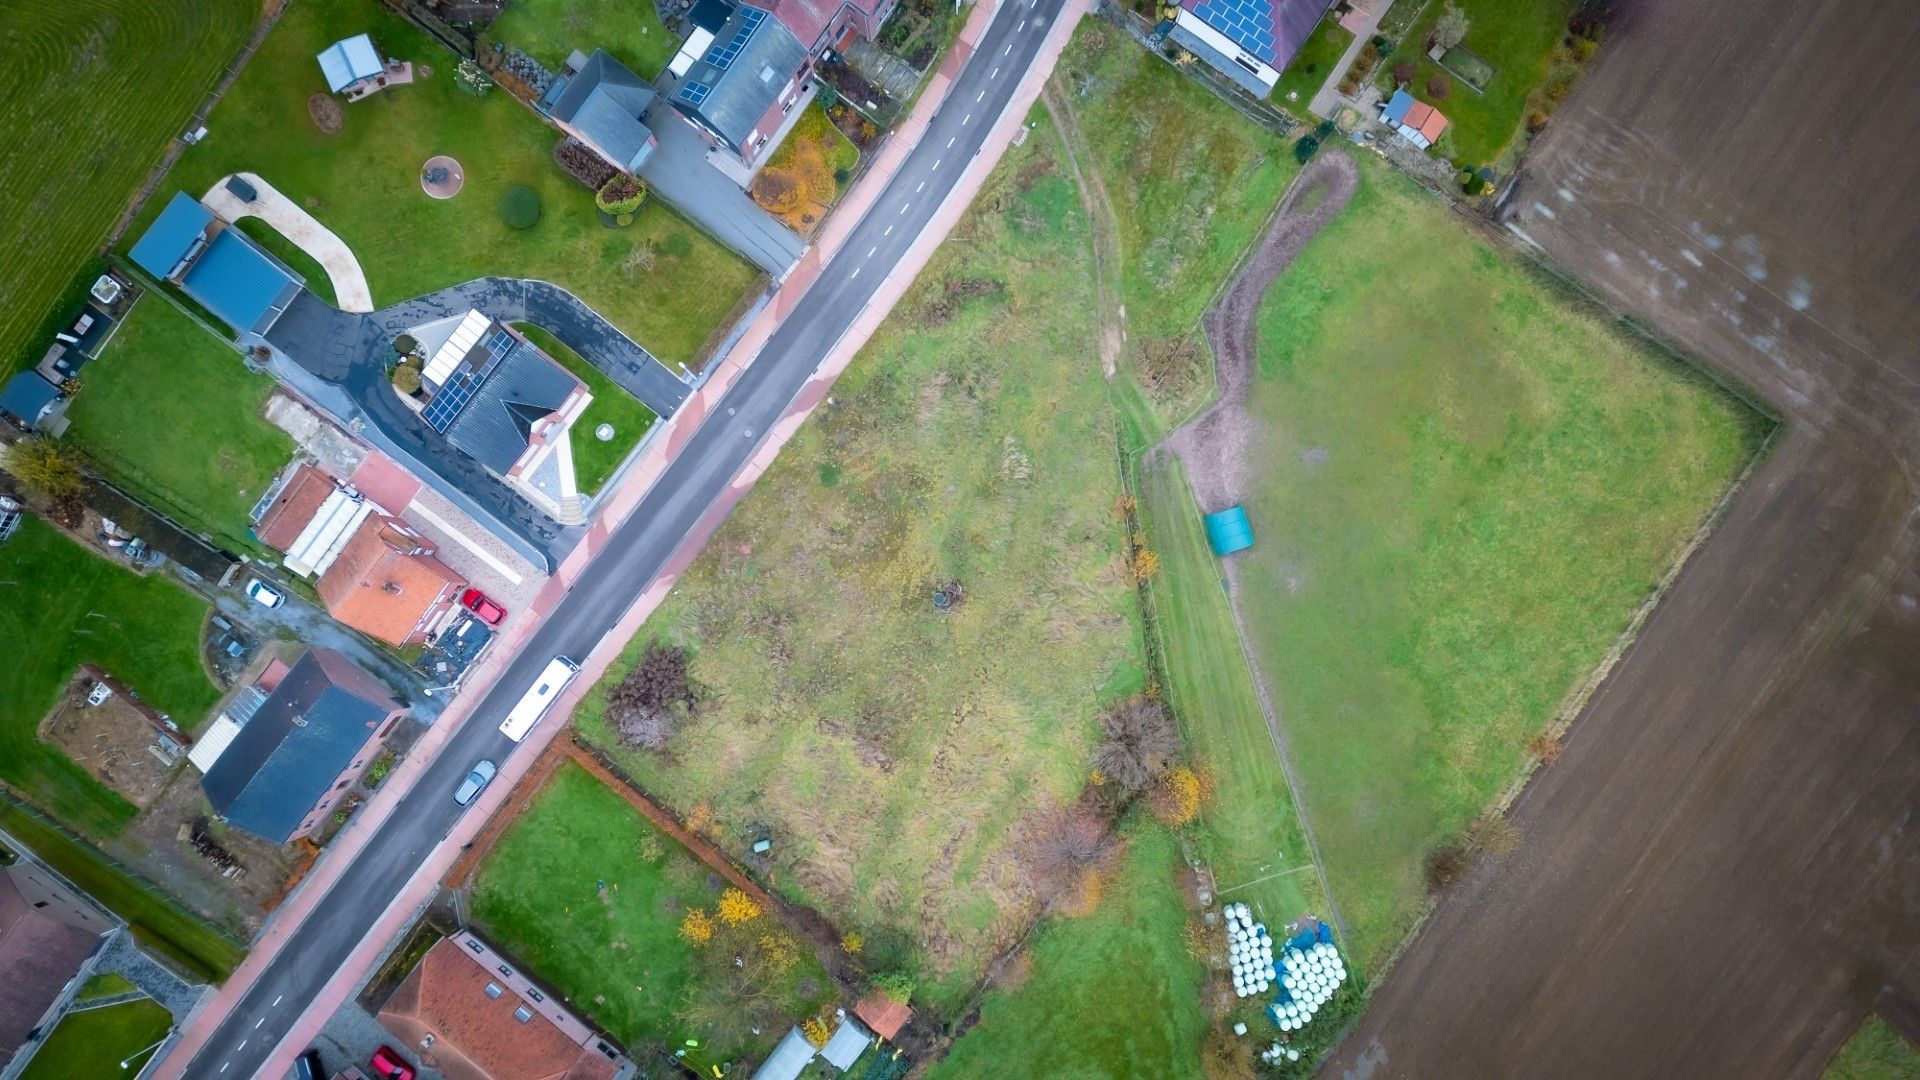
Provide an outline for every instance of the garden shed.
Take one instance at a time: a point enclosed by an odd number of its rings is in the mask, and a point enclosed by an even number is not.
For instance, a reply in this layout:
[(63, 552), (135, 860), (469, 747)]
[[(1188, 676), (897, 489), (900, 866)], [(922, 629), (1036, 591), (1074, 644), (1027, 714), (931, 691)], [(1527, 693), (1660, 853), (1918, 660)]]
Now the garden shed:
[(1252, 530), (1243, 506), (1238, 505), (1205, 516), (1205, 526), (1210, 546), (1217, 557), (1222, 557), (1253, 546), (1254, 540)]
[(263, 335), (301, 290), (304, 280), (235, 228), (216, 218), (212, 210), (183, 192), (178, 192), (130, 251), (130, 258), (152, 276), (178, 284), (184, 292), (236, 330)]
[(815, 1055), (815, 1048), (806, 1038), (798, 1026), (794, 1026), (753, 1074), (752, 1080), (796, 1080), (812, 1061)]

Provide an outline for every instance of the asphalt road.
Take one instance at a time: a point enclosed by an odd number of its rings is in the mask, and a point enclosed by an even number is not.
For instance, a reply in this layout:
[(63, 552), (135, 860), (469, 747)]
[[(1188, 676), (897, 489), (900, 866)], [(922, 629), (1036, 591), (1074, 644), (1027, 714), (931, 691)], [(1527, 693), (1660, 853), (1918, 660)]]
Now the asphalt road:
[(804, 305), (775, 332), (765, 348), (604, 549), (352, 865), (320, 902), (184, 1071), (197, 1079), (253, 1075), (297, 1019), (461, 815), (450, 794), (476, 759), (504, 760), (519, 750), (496, 727), (539, 670), (555, 655), (583, 656), (592, 651), (675, 552), (911, 246), (1005, 107), (1061, 11), (1063, 0), (1015, 0), (997, 15), (917, 148), (807, 294)]

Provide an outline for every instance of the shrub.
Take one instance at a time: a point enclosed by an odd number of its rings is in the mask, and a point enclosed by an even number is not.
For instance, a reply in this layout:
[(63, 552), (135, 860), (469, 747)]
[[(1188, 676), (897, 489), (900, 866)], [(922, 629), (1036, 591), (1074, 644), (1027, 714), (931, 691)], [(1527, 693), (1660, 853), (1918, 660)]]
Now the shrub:
[(498, 208), (502, 220), (511, 228), (518, 230), (531, 229), (538, 221), (541, 214), (541, 204), (538, 194), (532, 188), (522, 185), (512, 185), (505, 189), (499, 201)]
[(412, 355), (418, 349), (418, 341), (409, 334), (400, 334), (393, 341), (392, 346), (397, 355), (404, 357)]
[(835, 170), (833, 174), (834, 180), (837, 186), (845, 186), (851, 178), (852, 173), (850, 169), (846, 167), (840, 167)]
[(1437, 102), (1446, 99), (1450, 92), (1451, 86), (1449, 78), (1443, 73), (1436, 72), (1427, 79), (1425, 86), (1428, 97)]
[(1316, 154), (1320, 146), (1319, 140), (1314, 136), (1310, 134), (1300, 138), (1294, 145), (1293, 152), (1297, 162), (1304, 165)]
[(391, 374), (391, 379), (395, 388), (404, 394), (411, 395), (416, 394), (422, 389), (422, 366), (416, 358), (410, 358), (394, 367)]
[(1411, 83), (1416, 72), (1416, 67), (1412, 61), (1403, 60), (1395, 64), (1392, 69), (1392, 74), (1396, 84), (1403, 87)]
[(840, 101), (840, 95), (836, 87), (829, 82), (819, 81), (817, 87), (815, 99), (822, 109), (829, 109)]
[(596, 205), (602, 212), (613, 215), (634, 214), (644, 202), (647, 192), (646, 186), (633, 177), (623, 174), (616, 174), (598, 189), (595, 200)]
[(864, 948), (864, 937), (856, 932), (848, 932), (842, 935), (841, 943), (842, 949), (851, 955), (858, 955)]
[(1150, 797), (1151, 808), (1161, 821), (1171, 827), (1176, 827), (1189, 823), (1196, 818), (1208, 792), (1209, 785), (1203, 776), (1190, 767), (1182, 765), (1167, 770), (1156, 783)]
[(1437, 893), (1446, 891), (1459, 883), (1471, 865), (1471, 859), (1465, 847), (1458, 840), (1449, 840), (1431, 850), (1426, 858), (1425, 871), (1426, 882), (1430, 892)]
[(1106, 819), (1087, 806), (1080, 806), (1051, 812), (1032, 824), (1023, 853), (1023, 866), (1036, 891), (1046, 898), (1063, 898), (1070, 907), (1085, 907), (1084, 898), (1089, 891), (1099, 892), (1101, 876), (1117, 862), (1121, 853), (1120, 841), (1110, 833)]
[(696, 706), (702, 690), (690, 675), (690, 656), (685, 648), (655, 644), (648, 646), (632, 669), (607, 692), (606, 710), (609, 723), (627, 745), (658, 752), (664, 751), (680, 723)]
[(909, 973), (895, 970), (878, 974), (872, 978), (872, 987), (891, 1001), (901, 1004), (908, 1004), (916, 987), (916, 981)]
[(1175, 721), (1162, 703), (1144, 695), (1135, 695), (1114, 705), (1101, 716), (1103, 738), (1095, 753), (1094, 765), (1104, 775), (1129, 793), (1140, 791), (1163, 771), (1180, 749), (1180, 739)]
[(801, 1023), (801, 1031), (808, 1043), (817, 1049), (825, 1046), (829, 1040), (830, 1033), (825, 1022), (817, 1017), (809, 1017)]
[(714, 929), (713, 919), (701, 908), (690, 908), (684, 917), (679, 931), (680, 936), (696, 947), (703, 946), (712, 940)]
[(752, 920), (762, 915), (762, 907), (747, 894), (738, 888), (729, 887), (723, 894), (718, 904), (718, 912), (722, 920), (731, 925), (738, 925)]
[(76, 498), (84, 485), (84, 479), (78, 467), (58, 444), (44, 436), (33, 436), (13, 445), (5, 454), (6, 467), (28, 491), (55, 500)]
[(584, 145), (569, 136), (560, 140), (554, 148), (553, 155), (555, 162), (570, 176), (591, 190), (598, 191), (620, 172)]
[(1444, 12), (1437, 21), (1429, 37), (1432, 47), (1443, 49), (1450, 49), (1459, 45), (1466, 37), (1470, 24), (1467, 15), (1448, 0)]
[(1323, 120), (1316, 126), (1314, 134), (1323, 143), (1332, 137), (1336, 130), (1336, 126), (1332, 120)]

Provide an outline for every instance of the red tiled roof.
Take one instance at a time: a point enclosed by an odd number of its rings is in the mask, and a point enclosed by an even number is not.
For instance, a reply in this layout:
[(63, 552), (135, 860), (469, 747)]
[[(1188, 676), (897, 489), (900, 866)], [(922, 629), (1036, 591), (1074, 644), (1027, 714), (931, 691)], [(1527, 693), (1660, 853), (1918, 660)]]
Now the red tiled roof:
[(325, 500), (335, 489), (333, 482), (326, 474), (308, 464), (301, 463), (283, 487), (255, 526), (255, 533), (263, 544), (278, 550), (285, 550), (295, 541)]
[(854, 1014), (881, 1038), (892, 1040), (911, 1018), (913, 1014), (910, 1008), (883, 995), (875, 994), (862, 999), (855, 1007)]
[(394, 519), (369, 514), (316, 585), (330, 613), (341, 622), (390, 644), (406, 644), (421, 628), (422, 620), (437, 608), (451, 603), (465, 581), (433, 556), (409, 553), (413, 547), (425, 544), (400, 532)]
[(1436, 141), (1444, 131), (1448, 124), (1447, 118), (1436, 108), (1428, 107), (1427, 114), (1420, 123), (1414, 125), (1423, 137), (1427, 139), (1429, 143)]
[(389, 458), (377, 451), (371, 451), (354, 472), (348, 481), (376, 505), (393, 514), (402, 514), (421, 486), (421, 482)]
[(829, 27), (845, 10), (856, 14), (852, 24), (870, 37), (877, 32), (876, 13), (884, 4), (884, 0), (754, 0), (755, 5), (769, 10), (812, 53)]
[[(516, 1019), (514, 1011), (524, 1004), (518, 994), (506, 989), (496, 998), (487, 997), (486, 986), (499, 983), (450, 938), (436, 943), (386, 1003), (377, 1020), (448, 1080), (611, 1080), (617, 1066), (604, 1056), (578, 1044), (536, 1011), (526, 1023)], [(423, 1046), (427, 1036), (432, 1036), (431, 1046)]]

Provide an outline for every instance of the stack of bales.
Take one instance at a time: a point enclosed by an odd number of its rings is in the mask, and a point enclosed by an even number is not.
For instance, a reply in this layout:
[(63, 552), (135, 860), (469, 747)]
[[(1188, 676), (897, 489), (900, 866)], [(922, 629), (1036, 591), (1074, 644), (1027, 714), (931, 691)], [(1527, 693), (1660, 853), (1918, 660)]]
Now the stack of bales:
[(1264, 925), (1254, 922), (1246, 904), (1229, 904), (1224, 907), (1233, 985), (1236, 996), (1243, 998), (1263, 993), (1273, 986), (1277, 973), (1274, 960), (1273, 944)]
[(1304, 1026), (1333, 995), (1348, 976), (1343, 963), (1332, 943), (1319, 942), (1304, 947), (1286, 949), (1281, 959), (1283, 971), (1279, 978), (1282, 989), (1279, 998), (1268, 1009), (1269, 1016), (1284, 1031), (1296, 1030)]
[(1284, 1046), (1278, 1042), (1274, 1042), (1270, 1047), (1263, 1051), (1260, 1056), (1262, 1062), (1271, 1065), (1275, 1065), (1285, 1062), (1298, 1062), (1301, 1056), (1299, 1050)]

